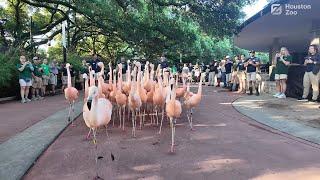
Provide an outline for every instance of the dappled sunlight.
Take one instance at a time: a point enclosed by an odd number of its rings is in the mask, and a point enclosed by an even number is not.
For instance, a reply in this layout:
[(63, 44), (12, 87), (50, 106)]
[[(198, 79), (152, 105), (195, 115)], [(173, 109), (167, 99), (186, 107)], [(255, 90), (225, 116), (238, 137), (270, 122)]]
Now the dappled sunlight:
[(201, 161), (195, 164), (195, 168), (192, 168), (194, 169), (188, 171), (187, 173), (193, 174), (196, 173), (210, 173), (212, 172), (221, 170), (226, 169), (234, 168), (234, 166), (240, 166), (245, 163), (245, 161), (241, 159), (232, 159), (222, 158), (220, 159), (216, 157), (212, 158), (209, 158), (203, 161)]
[(227, 103), (220, 103), (218, 104), (225, 105), (231, 105), (232, 103), (233, 102), (229, 102)]
[(207, 124), (195, 124), (194, 127), (223, 127), (227, 125), (224, 123), (220, 123), (218, 124), (209, 124), (211, 125)]
[(212, 135), (205, 133), (199, 133), (195, 134), (192, 134), (191, 137), (192, 140), (206, 140), (217, 139), (217, 136), (216, 135)]
[(301, 104), (298, 104), (294, 105), (298, 108), (301, 108), (314, 109), (318, 110), (319, 108), (319, 104), (315, 103), (306, 102)]
[(154, 171), (159, 171), (161, 169), (161, 165), (159, 164), (151, 164), (147, 165), (142, 165), (133, 167), (132, 169), (136, 171), (149, 171), (147, 172)]
[(264, 174), (254, 178), (252, 179), (256, 180), (319, 180), (320, 178), (320, 168), (301, 168), (303, 169), (298, 169), (282, 172), (273, 172)]
[(144, 178), (138, 178), (138, 180), (163, 180), (165, 179), (161, 177), (156, 175), (151, 175), (153, 176), (142, 177)]
[(127, 180), (136, 179), (140, 176), (137, 174), (124, 174), (117, 176), (116, 180), (117, 179), (122, 180)]

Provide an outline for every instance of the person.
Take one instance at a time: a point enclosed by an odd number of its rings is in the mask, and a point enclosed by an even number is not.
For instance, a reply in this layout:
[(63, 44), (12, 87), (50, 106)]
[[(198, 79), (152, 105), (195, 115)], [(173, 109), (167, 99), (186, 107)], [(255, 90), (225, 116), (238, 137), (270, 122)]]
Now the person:
[(161, 57), (160, 56), (160, 61), (161, 69), (165, 69), (163, 70), (167, 71), (167, 69), (169, 66), (167, 60), (167, 59), (164, 55), (163, 53)]
[(98, 56), (95, 52), (92, 56), (93, 56), (93, 59), (86, 62), (91, 66), (91, 67), (94, 72), (95, 70), (95, 72), (94, 76), (97, 81), (97, 79), (98, 71), (99, 73), (101, 69), (100, 68), (98, 65), (98, 62), (100, 62), (99, 58), (98, 60)]
[(255, 51), (252, 50), (248, 53), (250, 53), (250, 57), (245, 61), (244, 65), (247, 69), (247, 79), (249, 87), (249, 95), (252, 95), (253, 93), (253, 87), (255, 87), (256, 93), (257, 97), (258, 96), (260, 95), (259, 90), (258, 83), (256, 83), (257, 68), (258, 68), (260, 64), (260, 60), (259, 58), (255, 56)]
[(186, 79), (187, 78), (189, 73), (189, 69), (186, 64), (184, 64), (182, 70), (182, 77), (185, 81)]
[(34, 57), (33, 60), (33, 65), (34, 69), (32, 77), (33, 77), (32, 90), (32, 100), (42, 100), (43, 98), (43, 92), (41, 92), (42, 84), (42, 75), (43, 71), (40, 64), (41, 64), (41, 60), (38, 57)]
[(177, 68), (175, 64), (174, 63), (171, 69), (171, 73), (174, 75), (176, 75), (178, 71), (177, 72)]
[(54, 95), (56, 94), (56, 90), (55, 89), (57, 85), (57, 76), (59, 72), (59, 67), (58, 69), (57, 61), (55, 60), (53, 60), (50, 64), (49, 66), (50, 70), (49, 84), (51, 85), (51, 94)]
[(245, 71), (246, 69), (244, 65), (245, 57), (244, 53), (243, 55), (242, 53), (240, 56), (240, 59), (236, 67), (237, 67), (237, 72), (239, 73), (237, 73), (239, 81), (239, 86), (238, 93), (246, 93), (246, 76)]
[(221, 75), (221, 79), (224, 85), (223, 88), (226, 88), (227, 87), (226, 74), (226, 70), (225, 66), (226, 62), (223, 58), (223, 61), (222, 59), (219, 66), (220, 66)]
[(32, 101), (28, 98), (30, 86), (32, 85), (32, 73), (34, 69), (30, 61), (27, 61), (25, 56), (24, 55), (20, 56), (20, 63), (16, 65), (19, 72), (19, 79), (20, 89), (21, 103), (24, 103)]
[(120, 60), (120, 62), (118, 62), (122, 64), (122, 73), (121, 71), (122, 75), (122, 80), (125, 81), (126, 81), (126, 73), (128, 68), (127, 65), (126, 59), (123, 57), (121, 57)]
[(231, 80), (232, 70), (233, 64), (232, 59), (231, 61), (230, 56), (226, 56), (225, 72), (226, 79), (225, 77), (226, 86), (230, 88), (231, 84), (230, 86)]
[(194, 75), (196, 80), (194, 81), (199, 82), (200, 82), (200, 72), (201, 74), (199, 67), (198, 62), (194, 67)]
[(304, 72), (303, 85), (304, 89), (303, 90), (303, 96), (297, 100), (301, 101), (307, 101), (308, 95), (309, 95), (310, 85), (312, 88), (312, 102), (316, 102), (319, 94), (319, 80), (320, 72), (319, 74), (320, 58), (319, 51), (316, 45), (310, 45), (309, 48), (307, 57), (305, 57), (305, 61), (304, 64), (306, 67), (305, 74)]
[(43, 61), (40, 67), (41, 67), (43, 71), (42, 78), (42, 82), (43, 82), (42, 86), (41, 91), (43, 94), (44, 97), (46, 93), (46, 88), (48, 85), (50, 73), (48, 62), (48, 60), (47, 59), (43, 59)]
[(233, 68), (233, 70), (231, 74), (231, 78), (229, 87), (230, 89), (228, 90), (233, 91), (237, 91), (239, 87), (239, 79), (237, 75), (238, 74), (237, 67), (235, 66), (231, 67)]
[(280, 52), (281, 53), (277, 53), (275, 58), (276, 62), (275, 71), (275, 77), (277, 93), (274, 96), (274, 97), (279, 98), (286, 98), (285, 91), (286, 93), (286, 83), (288, 71), (288, 67), (291, 62), (292, 62), (292, 58), (289, 53), (288, 49), (285, 47), (281, 47)]
[(215, 82), (215, 75), (217, 68), (215, 64), (215, 61), (214, 60), (210, 62), (209, 69), (209, 81), (208, 86), (214, 86)]

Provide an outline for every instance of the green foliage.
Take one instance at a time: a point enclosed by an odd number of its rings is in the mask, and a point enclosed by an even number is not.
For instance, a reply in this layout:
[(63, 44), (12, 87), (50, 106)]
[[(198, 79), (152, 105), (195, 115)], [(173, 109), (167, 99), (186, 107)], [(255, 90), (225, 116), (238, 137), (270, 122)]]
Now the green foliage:
[(67, 60), (69, 61), (66, 61), (72, 65), (74, 70), (77, 71), (79, 71), (81, 69), (82, 61), (85, 58), (83, 58), (77, 54), (73, 53), (71, 55), (70, 53), (67, 57)]
[(10, 50), (4, 54), (0, 53), (0, 65), (1, 63), (0, 70), (0, 87), (1, 89), (12, 86), (12, 84), (16, 84), (18, 83), (17, 78), (18, 72), (16, 68), (16, 66), (19, 62), (19, 53), (14, 49), (12, 49)]

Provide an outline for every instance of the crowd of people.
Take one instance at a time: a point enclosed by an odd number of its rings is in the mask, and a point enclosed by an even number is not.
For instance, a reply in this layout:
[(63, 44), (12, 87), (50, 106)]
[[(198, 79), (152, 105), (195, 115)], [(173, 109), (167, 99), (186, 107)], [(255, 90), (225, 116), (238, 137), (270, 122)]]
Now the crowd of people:
[[(184, 79), (189, 82), (199, 82), (202, 76), (202, 82), (208, 86), (213, 86), (225, 88), (231, 91), (236, 91), (243, 94), (248, 93), (248, 95), (260, 95), (259, 88), (261, 80), (260, 71), (261, 61), (256, 55), (255, 51), (251, 50), (248, 58), (243, 54), (232, 57), (228, 56), (220, 60), (212, 60), (207, 66), (203, 63), (190, 64), (177, 64), (170, 66), (166, 57), (162, 55), (159, 60), (160, 67), (178, 75), (181, 79)], [(47, 95), (53, 95), (57, 94), (56, 89), (59, 80), (61, 79), (62, 91), (67, 85), (67, 70), (64, 63), (60, 64), (55, 60), (50, 62), (46, 59), (41, 60), (40, 58), (34, 57), (31, 62), (27, 60), (25, 56), (20, 56), (20, 62), (17, 66), (19, 73), (20, 92), (21, 96), (21, 102), (24, 103), (34, 100), (41, 100)], [(298, 100), (303, 101), (307, 101), (311, 86), (313, 94), (312, 101), (316, 101), (319, 95), (320, 65), (320, 57), (317, 46), (310, 45), (308, 55), (305, 60), (306, 71), (304, 75), (303, 82), (304, 89), (303, 96)], [(282, 47), (279, 52), (275, 55), (273, 63), (275, 75), (276, 87), (277, 92), (273, 97), (280, 98), (286, 98), (285, 94), (287, 85), (288, 71), (289, 66), (292, 62), (292, 57), (286, 47)], [(83, 60), (82, 65), (79, 71), (75, 72), (71, 64), (70, 70), (72, 86), (75, 87), (75, 81), (79, 82), (81, 89), (84, 89), (84, 83), (83, 74), (88, 74), (88, 65), (96, 72), (100, 71), (98, 64), (100, 61), (97, 55), (94, 53), (90, 60)], [(127, 62), (125, 58), (121, 57), (117, 63), (121, 63), (123, 77), (126, 78)], [(105, 70), (108, 75), (108, 67)], [(29, 93), (31, 87), (31, 94)]]

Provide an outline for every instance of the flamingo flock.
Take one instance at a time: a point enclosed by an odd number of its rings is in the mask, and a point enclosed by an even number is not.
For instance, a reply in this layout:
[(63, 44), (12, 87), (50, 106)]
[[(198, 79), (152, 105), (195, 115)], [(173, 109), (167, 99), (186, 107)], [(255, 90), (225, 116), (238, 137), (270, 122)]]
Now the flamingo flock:
[[(164, 119), (169, 121), (171, 130), (171, 141), (170, 152), (174, 152), (175, 128), (176, 122), (181, 116), (183, 109), (186, 113), (191, 131), (193, 129), (192, 112), (198, 106), (201, 100), (202, 92), (202, 82), (199, 83), (198, 92), (193, 94), (190, 90), (190, 83), (186, 83), (184, 78), (182, 87), (178, 87), (178, 77), (163, 69), (158, 66), (155, 71), (154, 64), (147, 62), (143, 70), (140, 62), (134, 60), (132, 70), (130, 66), (130, 60), (127, 65), (126, 77), (124, 81), (122, 75), (122, 64), (118, 64), (116, 69), (112, 69), (111, 63), (109, 63), (109, 79), (108, 83), (104, 82), (104, 65), (101, 61), (97, 65), (101, 68), (101, 72), (93, 72), (89, 66), (89, 76), (84, 73), (85, 85), (83, 111), (83, 118), (86, 125), (90, 130), (85, 138), (89, 138), (92, 131), (94, 144), (96, 141), (97, 128), (105, 127), (107, 132), (107, 127), (112, 120), (112, 126), (118, 123), (121, 130), (125, 131), (125, 120), (131, 120), (132, 126), (132, 137), (136, 137), (137, 123), (140, 131), (147, 123), (153, 126), (159, 126), (158, 134), (161, 134)], [(78, 93), (75, 88), (71, 87), (71, 79), (69, 84), (70, 73), (68, 73), (68, 87), (65, 91), (65, 95), (70, 105), (68, 118), (70, 119), (70, 112), (73, 108), (74, 101), (78, 98)], [(67, 64), (67, 70), (70, 65)]]

